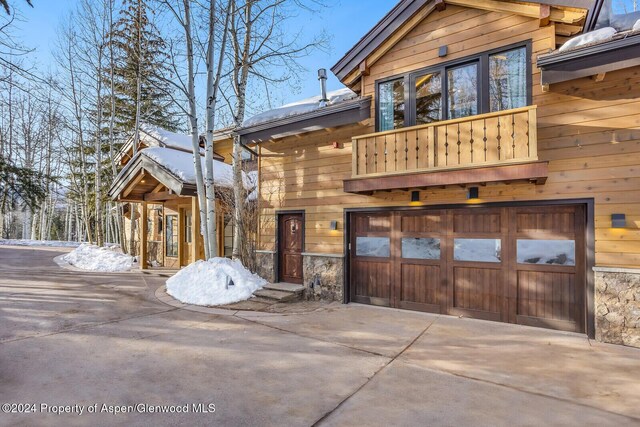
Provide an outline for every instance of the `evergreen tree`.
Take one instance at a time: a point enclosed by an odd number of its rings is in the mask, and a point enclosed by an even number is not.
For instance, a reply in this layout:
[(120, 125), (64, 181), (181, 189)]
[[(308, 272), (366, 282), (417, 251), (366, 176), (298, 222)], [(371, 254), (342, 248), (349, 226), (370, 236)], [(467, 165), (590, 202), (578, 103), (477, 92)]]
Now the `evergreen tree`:
[[(138, 88), (138, 77), (140, 77), (140, 121), (170, 130), (177, 130), (178, 126), (172, 109), (171, 86), (160, 76), (166, 77), (172, 74), (167, 65), (166, 45), (159, 32), (148, 16), (149, 11), (145, 0), (124, 0), (119, 19), (114, 24), (113, 34), (114, 58), (114, 85), (116, 109), (116, 123), (117, 131), (128, 135), (135, 128)], [(111, 78), (107, 74), (106, 79)]]

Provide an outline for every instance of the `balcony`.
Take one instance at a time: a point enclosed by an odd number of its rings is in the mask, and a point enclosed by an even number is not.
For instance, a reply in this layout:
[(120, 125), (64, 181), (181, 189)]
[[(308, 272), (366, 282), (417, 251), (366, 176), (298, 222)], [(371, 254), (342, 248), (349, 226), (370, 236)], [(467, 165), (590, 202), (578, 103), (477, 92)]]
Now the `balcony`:
[(541, 185), (547, 178), (547, 162), (538, 162), (537, 148), (536, 105), (521, 108), (444, 121), (358, 136), (352, 138), (352, 178), (344, 181), (344, 191), (354, 193), (368, 193), (379, 190), (405, 189), (447, 185), (460, 185), (504, 181), (530, 181)]

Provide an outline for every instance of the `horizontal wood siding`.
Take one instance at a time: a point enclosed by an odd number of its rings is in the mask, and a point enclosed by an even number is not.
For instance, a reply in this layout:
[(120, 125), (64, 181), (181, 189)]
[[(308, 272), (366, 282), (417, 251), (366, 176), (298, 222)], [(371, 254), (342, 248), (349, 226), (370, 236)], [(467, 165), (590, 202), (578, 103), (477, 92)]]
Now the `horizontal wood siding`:
[[(447, 45), (450, 53), (444, 60), (452, 60), (529, 39), (533, 40), (533, 104), (537, 105), (538, 139), (538, 158), (549, 161), (549, 176), (545, 185), (521, 184), (495, 184), (480, 188), (481, 202), (595, 198), (596, 265), (635, 267), (640, 265), (640, 102), (640, 67), (609, 73), (603, 81), (597, 83), (589, 78), (553, 85), (548, 93), (540, 88), (540, 72), (535, 65), (535, 57), (555, 46), (554, 26), (540, 28), (538, 20), (511, 15), (447, 6), (445, 11), (435, 12), (421, 23), (374, 65), (364, 80), (364, 95), (374, 96), (374, 83), (378, 79), (435, 64), (442, 59), (437, 56), (438, 46)], [(306, 222), (305, 252), (343, 254), (344, 231), (343, 209), (410, 205), (410, 193), (403, 191), (382, 192), (369, 196), (344, 193), (342, 180), (350, 178), (352, 173), (351, 140), (353, 136), (374, 132), (373, 118), (363, 124), (316, 132), (260, 145), (261, 209), (259, 249), (275, 250), (275, 212), (279, 210), (304, 210)], [(466, 203), (466, 190), (459, 187), (425, 189), (419, 193), (422, 205)], [(610, 229), (610, 213), (626, 213), (628, 230)], [(338, 220), (338, 231), (330, 230), (331, 220)]]

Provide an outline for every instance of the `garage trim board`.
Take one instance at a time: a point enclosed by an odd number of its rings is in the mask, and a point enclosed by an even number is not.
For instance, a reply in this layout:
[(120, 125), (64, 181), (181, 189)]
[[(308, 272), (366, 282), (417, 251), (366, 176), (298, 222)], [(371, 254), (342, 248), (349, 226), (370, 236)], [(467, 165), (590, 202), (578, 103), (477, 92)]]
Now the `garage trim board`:
[(592, 228), (592, 201), (577, 201), (506, 203), (479, 205), (458, 205), (409, 208), (347, 209), (345, 215), (348, 232), (345, 237), (348, 250), (346, 274), (346, 299), (352, 302), (468, 317), (584, 333), (593, 331), (593, 281), (590, 267), (593, 259)]

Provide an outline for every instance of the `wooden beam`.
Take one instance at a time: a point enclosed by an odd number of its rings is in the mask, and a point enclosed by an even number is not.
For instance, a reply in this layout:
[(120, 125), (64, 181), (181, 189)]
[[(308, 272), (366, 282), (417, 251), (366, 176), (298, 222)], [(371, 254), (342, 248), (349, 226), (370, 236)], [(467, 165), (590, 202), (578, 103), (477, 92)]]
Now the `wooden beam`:
[(139, 263), (141, 269), (147, 269), (147, 256), (148, 258), (147, 249), (148, 219), (148, 211), (146, 202), (142, 202), (141, 205), (140, 230), (140, 248)]
[(170, 191), (166, 191), (154, 193), (148, 193), (143, 196), (143, 200), (148, 202), (157, 201), (163, 201), (179, 199), (182, 197), (178, 195), (169, 190)]
[(545, 27), (549, 25), (550, 24), (551, 6), (549, 5), (542, 4), (538, 7), (540, 8), (539, 22), (539, 26), (541, 27)]
[(575, 11), (553, 8), (551, 10), (550, 20), (556, 22), (568, 24), (575, 24), (582, 21), (586, 18), (587, 10), (581, 11)]
[(164, 184), (160, 183), (152, 190), (152, 193), (156, 193), (160, 191), (164, 186)]
[(607, 72), (601, 72), (603, 73), (599, 73), (593, 76), (592, 75), (592, 79), (596, 82), (600, 82), (604, 80), (606, 73)]
[(446, 8), (446, 4), (444, 0), (435, 0), (434, 4), (437, 11), (444, 11)]
[(540, 5), (511, 3), (495, 0), (445, 0), (446, 3), (459, 6), (498, 12), (512, 13), (538, 19), (540, 16)]
[(578, 25), (574, 25), (558, 23), (555, 27), (556, 33), (558, 35), (567, 37), (575, 35), (582, 31), (582, 26)]
[(359, 66), (359, 74), (362, 76), (368, 76), (370, 71), (367, 63), (366, 59), (362, 61)]
[(131, 192), (135, 187), (137, 185), (143, 180), (145, 176), (144, 171), (141, 171), (143, 172), (138, 175), (137, 175), (125, 189), (122, 193), (122, 198), (126, 198)]
[(348, 179), (343, 181), (344, 191), (348, 193), (356, 193), (361, 194), (375, 191), (392, 190), (402, 190), (410, 188), (433, 187), (445, 185), (455, 185), (476, 184), (492, 182), (519, 181), (528, 181), (533, 180), (537, 183), (544, 183), (548, 174), (548, 162), (542, 161), (525, 163), (489, 166), (474, 168), (403, 174), (392, 175), (369, 178)]

